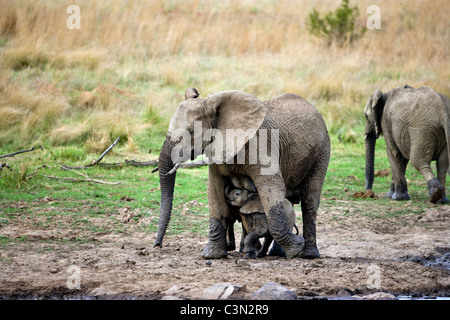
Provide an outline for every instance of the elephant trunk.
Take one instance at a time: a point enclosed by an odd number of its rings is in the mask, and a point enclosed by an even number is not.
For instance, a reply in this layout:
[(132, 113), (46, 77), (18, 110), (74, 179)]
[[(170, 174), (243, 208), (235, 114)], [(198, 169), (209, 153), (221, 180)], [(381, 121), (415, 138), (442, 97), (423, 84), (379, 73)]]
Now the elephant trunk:
[(173, 170), (174, 164), (171, 158), (171, 154), (175, 143), (166, 138), (161, 150), (159, 158), (159, 176), (161, 193), (160, 214), (157, 236), (154, 246), (162, 247), (162, 241), (166, 231), (171, 215), (173, 201), (173, 197), (176, 174), (175, 170)]
[(375, 135), (372, 134), (368, 134), (365, 139), (365, 172), (366, 190), (371, 190), (372, 188), (373, 183), (374, 179), (374, 167), (375, 149), (375, 145), (376, 139)]

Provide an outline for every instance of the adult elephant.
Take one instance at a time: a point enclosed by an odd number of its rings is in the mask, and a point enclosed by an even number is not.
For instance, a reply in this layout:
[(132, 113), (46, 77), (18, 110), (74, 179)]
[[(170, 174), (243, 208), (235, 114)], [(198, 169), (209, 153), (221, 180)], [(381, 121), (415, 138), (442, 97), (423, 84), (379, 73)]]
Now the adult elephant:
[[(372, 189), (374, 174), (374, 161), (375, 141), (382, 132), (385, 138), (388, 157), (392, 171), (392, 178), (390, 190), (387, 196), (394, 200), (409, 200), (405, 172), (407, 164), (410, 160), (414, 168), (420, 171), (426, 181), (429, 192), (429, 200), (433, 203), (448, 203), (445, 186), (446, 179), (449, 163), (450, 121), (449, 122), (450, 104), (449, 100), (445, 95), (438, 93), (431, 88), (425, 86), (416, 89), (406, 85), (384, 93), (377, 89), (369, 99), (364, 110), (366, 118), (365, 136), (366, 156), (366, 189)], [(437, 161), (437, 179), (433, 174), (430, 164), (433, 160)]]
[[(210, 162), (207, 189), (210, 221), (209, 240), (202, 254), (204, 259), (227, 258), (229, 248), (234, 249), (234, 239), (229, 240), (227, 248), (227, 229), (234, 222), (235, 214), (225, 198), (225, 188), (233, 180), (249, 181), (253, 182), (261, 199), (268, 222), (270, 232), (276, 242), (282, 247), (289, 258), (301, 255), (306, 258), (315, 258), (320, 256), (316, 244), (316, 231), (315, 222), (322, 188), (327, 170), (330, 154), (330, 141), (324, 120), (315, 107), (297, 95), (285, 94), (265, 102), (247, 93), (236, 91), (225, 91), (209, 95), (204, 99), (200, 99), (196, 89), (190, 87), (185, 94), (185, 101), (180, 104), (170, 122), (169, 129), (159, 157), (159, 173), (161, 189), (160, 217), (157, 238), (154, 246), (161, 246), (171, 213), (175, 179), (175, 172), (181, 162), (203, 153), (208, 157)], [(295, 235), (289, 230), (283, 205), (286, 198), (294, 204), (301, 203), (303, 219), (303, 238)], [(270, 157), (266, 149), (271, 149)]]

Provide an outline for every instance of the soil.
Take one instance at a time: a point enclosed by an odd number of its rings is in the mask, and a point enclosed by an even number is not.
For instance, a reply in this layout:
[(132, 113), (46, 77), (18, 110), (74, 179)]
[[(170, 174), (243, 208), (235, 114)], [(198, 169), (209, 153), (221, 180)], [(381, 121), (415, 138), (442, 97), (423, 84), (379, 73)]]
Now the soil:
[[(60, 213), (54, 228), (40, 228), (39, 220), (43, 215), (26, 215), (30, 203), (12, 202), (3, 205), (16, 208), (16, 214), (22, 218), (12, 220), (0, 228), (0, 238), (15, 240), (2, 245), (0, 253), (0, 297), (7, 299), (160, 299), (164, 298), (205, 299), (205, 289), (219, 283), (231, 283), (242, 289), (233, 293), (228, 299), (250, 299), (252, 294), (268, 282), (275, 282), (295, 292), (299, 299), (328, 297), (349, 298), (363, 297), (376, 292), (389, 293), (395, 297), (401, 295), (450, 297), (450, 207), (433, 205), (421, 214), (406, 214), (392, 217), (377, 218), (367, 212), (367, 204), (360, 208), (356, 201), (336, 201), (333, 205), (319, 209), (317, 221), (317, 242), (322, 257), (313, 260), (270, 257), (259, 259), (245, 259), (244, 254), (237, 251), (229, 252), (228, 259), (212, 260), (203, 260), (200, 255), (207, 242), (207, 237), (185, 232), (179, 235), (166, 236), (162, 248), (152, 248), (156, 233), (143, 232), (141, 227), (150, 224), (150, 216), (137, 217), (127, 208), (117, 209), (123, 223), (130, 226), (125, 233), (104, 232), (97, 233), (71, 228), (73, 222)], [(106, 224), (102, 216), (89, 218), (93, 223)], [(38, 209), (51, 211), (53, 206)], [(45, 200), (49, 203), (57, 200), (49, 198)], [(77, 208), (82, 211), (83, 203)]]

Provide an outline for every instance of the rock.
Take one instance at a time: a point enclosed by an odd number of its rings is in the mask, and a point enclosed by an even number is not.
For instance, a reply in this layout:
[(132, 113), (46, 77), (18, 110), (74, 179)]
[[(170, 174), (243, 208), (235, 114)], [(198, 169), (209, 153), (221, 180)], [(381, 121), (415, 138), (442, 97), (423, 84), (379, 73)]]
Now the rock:
[(118, 292), (112, 290), (104, 287), (102, 286), (95, 288), (94, 289), (90, 291), (89, 295), (92, 296), (96, 297), (105, 296), (113, 296), (118, 294)]
[(308, 290), (307, 290), (302, 289), (298, 290), (298, 296), (313, 297), (318, 296), (320, 295), (316, 292)]
[(389, 293), (383, 292), (376, 292), (374, 293), (358, 297), (360, 298), (358, 299), (367, 300), (393, 300), (397, 298), (393, 295)]
[(187, 300), (186, 298), (182, 297), (175, 296), (171, 295), (166, 295), (168, 296), (164, 296), (160, 299), (163, 300)]
[(182, 288), (177, 285), (175, 285), (165, 291), (161, 292), (166, 296), (172, 296), (176, 293), (179, 293), (180, 292)]
[(203, 290), (202, 297), (203, 299), (214, 300), (222, 300), (227, 299), (234, 293), (240, 291), (246, 287), (244, 287), (239, 285), (235, 285), (231, 283), (218, 283)]
[(130, 222), (131, 219), (135, 217), (138, 217), (138, 214), (135, 212), (130, 210), (132, 209), (128, 207), (124, 208), (120, 208), (119, 211), (119, 218), (123, 223), (127, 223)]
[(292, 291), (277, 283), (273, 282), (267, 282), (266, 284), (251, 295), (251, 298), (255, 300), (297, 300), (297, 295)]

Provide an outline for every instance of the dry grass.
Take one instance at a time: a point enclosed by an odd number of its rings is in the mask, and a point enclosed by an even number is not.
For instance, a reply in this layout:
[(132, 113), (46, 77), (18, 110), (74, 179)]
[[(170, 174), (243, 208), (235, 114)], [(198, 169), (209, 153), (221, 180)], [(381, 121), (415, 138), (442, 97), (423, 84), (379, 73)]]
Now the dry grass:
[(134, 1), (114, 0), (77, 2), (81, 9), (81, 30), (69, 30), (66, 25), (68, 1), (4, 0), (0, 17), (0, 126), (0, 147), (8, 144), (21, 145), (38, 141), (55, 145), (77, 143), (93, 153), (120, 135), (130, 152), (140, 150), (136, 145), (150, 142), (141, 135), (159, 135), (163, 133), (167, 120), (182, 99), (185, 87), (196, 86), (203, 96), (216, 91), (235, 89), (251, 92), (264, 100), (285, 92), (297, 93), (314, 103), (325, 116), (330, 132), (344, 136), (353, 142), (359, 134), (354, 127), (362, 124), (362, 107), (375, 89), (388, 90), (396, 86), (407, 83), (413, 86), (428, 85), (450, 97), (449, 41), (450, 37), (450, 3), (446, 0), (427, 1), (413, 0), (405, 2), (382, 0), (364, 0), (357, 3), (361, 13), (358, 27), (364, 27), (368, 15), (365, 9), (372, 4), (380, 5), (382, 17), (382, 30), (367, 30), (361, 39), (342, 48), (334, 45), (328, 47), (324, 42), (309, 35), (304, 27), (307, 14), (315, 7), (322, 13), (332, 10), (340, 4), (339, 0), (306, 1), (276, 0), (231, 0), (218, 3), (211, 0)]

